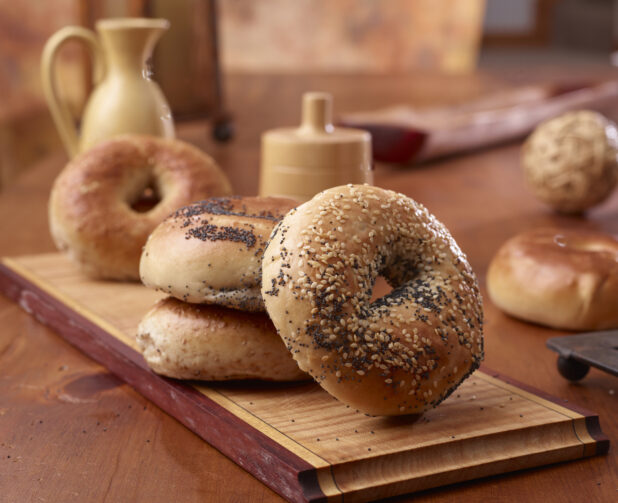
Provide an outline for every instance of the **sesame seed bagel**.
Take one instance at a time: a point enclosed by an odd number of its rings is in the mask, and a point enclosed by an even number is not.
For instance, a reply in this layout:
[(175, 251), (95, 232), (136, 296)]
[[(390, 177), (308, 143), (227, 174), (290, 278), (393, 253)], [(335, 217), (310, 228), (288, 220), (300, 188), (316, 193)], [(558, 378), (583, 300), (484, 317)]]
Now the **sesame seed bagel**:
[[(177, 208), (206, 197), (231, 194), (231, 186), (224, 174), (211, 158), (196, 148), (181, 141), (140, 135), (125, 135), (103, 142), (72, 160), (55, 180), (49, 202), (49, 221), (51, 234), (58, 248), (68, 253), (87, 275), (97, 278), (124, 280), (139, 280), (139, 264), (142, 248), (153, 229)], [(133, 207), (149, 187), (159, 201), (147, 209)]]
[(297, 202), (291, 199), (276, 197), (236, 197), (212, 198), (197, 202), (180, 209), (171, 215), (152, 232), (144, 248), (140, 264), (140, 278), (146, 286), (157, 289), (186, 302), (195, 303), (211, 303), (248, 311), (265, 311), (261, 293), (261, 262), (264, 248), (274, 226)]
[(503, 244), (490, 263), (487, 278), (488, 293), (493, 303), (507, 313), (523, 320), (561, 329), (574, 330), (594, 330), (618, 328), (618, 238), (601, 232), (587, 230), (540, 228), (514, 236)]
[[(287, 214), (274, 230), (263, 258), (262, 292), (267, 310), (285, 344), (302, 370), (306, 371), (327, 391), (345, 404), (372, 415), (394, 415), (419, 413), (440, 403), (478, 366), (483, 357), (482, 323), (483, 319), (482, 301), (476, 279), (467, 260), (445, 227), (420, 204), (401, 194), (368, 185), (347, 185), (326, 190)], [(379, 274), (394, 288), (389, 294), (371, 303), (373, 285)]]
[(137, 336), (138, 345), (147, 363), (157, 373), (171, 377), (182, 379), (218, 380), (243, 379), (257, 379), (279, 381), (307, 379), (307, 375), (300, 370), (277, 335), (272, 323), (264, 313), (245, 313), (218, 306), (189, 304), (170, 297), (158, 302), (144, 317), (138, 327)]

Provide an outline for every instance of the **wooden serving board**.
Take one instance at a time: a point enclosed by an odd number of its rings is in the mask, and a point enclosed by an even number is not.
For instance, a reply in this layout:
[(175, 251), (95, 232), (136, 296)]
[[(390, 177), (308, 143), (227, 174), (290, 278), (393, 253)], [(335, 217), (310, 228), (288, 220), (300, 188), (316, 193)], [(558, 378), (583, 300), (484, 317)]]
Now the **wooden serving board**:
[(183, 382), (158, 376), (149, 370), (135, 346), (134, 335), (139, 320), (161, 295), (138, 284), (92, 281), (82, 277), (68, 260), (58, 253), (4, 259), (0, 265), (0, 290), (41, 321), (57, 330), (63, 337), (110, 370), (282, 496), (293, 501), (367, 501), (501, 473), (606, 453), (610, 444), (599, 428), (598, 416), (560, 403), (487, 370), (475, 372), (445, 403), (419, 417), (375, 418), (363, 415), (339, 403), (314, 383), (267, 384), (256, 382), (237, 382), (224, 384)]

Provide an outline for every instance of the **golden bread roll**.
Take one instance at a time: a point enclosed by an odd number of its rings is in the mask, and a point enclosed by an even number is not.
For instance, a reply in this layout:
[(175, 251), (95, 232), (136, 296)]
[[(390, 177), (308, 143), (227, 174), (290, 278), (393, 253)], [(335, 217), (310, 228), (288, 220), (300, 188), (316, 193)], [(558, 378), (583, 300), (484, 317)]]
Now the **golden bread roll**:
[(545, 228), (525, 232), (513, 237), (504, 243), (491, 261), (487, 276), (487, 287), (489, 295), (494, 304), (507, 313), (523, 320), (561, 329), (574, 330), (590, 330), (618, 328), (618, 238), (597, 231)]
[(218, 306), (190, 304), (168, 297), (158, 302), (144, 317), (138, 327), (137, 342), (148, 365), (157, 373), (171, 377), (182, 379), (210, 380), (255, 379), (278, 381), (300, 380), (308, 378), (298, 367), (281, 341), (268, 317), (262, 313), (246, 313)]
[(260, 290), (260, 270), (263, 251), (274, 226), (297, 202), (291, 199), (275, 197), (236, 197), (213, 198), (191, 204), (178, 210), (157, 227), (149, 237), (142, 254), (140, 265), (140, 278), (145, 285), (167, 293), (181, 300), (192, 303), (212, 303), (247, 311), (264, 311)]

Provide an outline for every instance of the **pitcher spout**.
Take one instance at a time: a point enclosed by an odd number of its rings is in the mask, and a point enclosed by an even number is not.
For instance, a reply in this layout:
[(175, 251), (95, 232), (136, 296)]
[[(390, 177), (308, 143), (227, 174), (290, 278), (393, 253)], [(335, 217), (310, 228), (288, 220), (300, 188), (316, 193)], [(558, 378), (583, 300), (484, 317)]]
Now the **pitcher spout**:
[(131, 68), (142, 68), (152, 53), (156, 44), (163, 33), (169, 29), (170, 24), (168, 20), (164, 19), (138, 18), (111, 18), (100, 20), (96, 24), (96, 29), (100, 36), (108, 68), (118, 67)]

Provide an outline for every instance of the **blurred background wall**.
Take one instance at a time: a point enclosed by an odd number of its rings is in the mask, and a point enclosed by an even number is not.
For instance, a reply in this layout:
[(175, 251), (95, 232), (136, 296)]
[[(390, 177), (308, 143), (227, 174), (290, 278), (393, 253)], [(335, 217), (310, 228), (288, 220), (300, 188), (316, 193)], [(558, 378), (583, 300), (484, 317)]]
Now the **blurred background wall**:
[(618, 1), (612, 0), (487, 0), (479, 62), (482, 65), (488, 62), (508, 64), (514, 61), (521, 63), (579, 63), (587, 61), (610, 62), (611, 54), (617, 49), (618, 33)]
[[(74, 23), (78, 18), (79, 4), (74, 0), (35, 1), (31, 0), (21, 1), (0, 0), (0, 189), (23, 169), (59, 146), (59, 138), (54, 133), (51, 117), (47, 114), (43, 101), (39, 68), (40, 57), (43, 46), (50, 35), (63, 26)], [(60, 71), (64, 82), (63, 94), (76, 103), (83, 103), (84, 91), (80, 67), (81, 54), (79, 49), (69, 47), (62, 55), (62, 67)]]
[(264, 71), (376, 72), (380, 73), (424, 70), (453, 72), (472, 70), (476, 64), (485, 4), (485, 0), (454, 1), (450, 0), (392, 0), (384, 2), (372, 0), (346, 0), (332, 1), (299, 0), (292, 2), (285, 0), (228, 0), (220, 3), (221, 41), (224, 65), (233, 70)]

